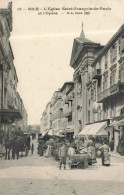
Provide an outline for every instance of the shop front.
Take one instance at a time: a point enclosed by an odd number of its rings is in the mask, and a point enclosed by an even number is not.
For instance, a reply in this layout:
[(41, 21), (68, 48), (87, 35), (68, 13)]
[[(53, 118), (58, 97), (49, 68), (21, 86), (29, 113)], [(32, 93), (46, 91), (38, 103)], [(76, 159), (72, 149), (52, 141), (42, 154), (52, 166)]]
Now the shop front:
[(83, 130), (79, 133), (79, 136), (93, 136), (93, 137), (97, 136), (108, 137), (107, 126), (107, 121), (100, 121), (102, 122), (98, 122), (86, 125)]
[(11, 131), (15, 130), (15, 125), (14, 127), (13, 123), (22, 119), (22, 115), (20, 111), (19, 110), (11, 109), (0, 109), (0, 153), (2, 156), (5, 152), (4, 149), (5, 151), (4, 144), (5, 146), (4, 139), (5, 134), (6, 132), (9, 136), (11, 132)]

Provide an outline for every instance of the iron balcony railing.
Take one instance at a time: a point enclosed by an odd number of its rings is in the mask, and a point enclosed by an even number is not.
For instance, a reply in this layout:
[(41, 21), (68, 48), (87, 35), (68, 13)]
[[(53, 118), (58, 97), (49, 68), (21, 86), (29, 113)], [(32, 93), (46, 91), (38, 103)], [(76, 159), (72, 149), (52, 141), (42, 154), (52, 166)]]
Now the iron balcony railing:
[(99, 79), (101, 76), (101, 69), (96, 69), (93, 71), (92, 78), (95, 79)]
[(105, 99), (118, 94), (124, 93), (124, 83), (118, 83), (116, 84), (115, 84), (109, 88), (103, 91), (102, 93), (98, 94), (97, 99), (98, 102), (101, 103), (103, 103), (101, 102), (105, 100), (103, 99)]

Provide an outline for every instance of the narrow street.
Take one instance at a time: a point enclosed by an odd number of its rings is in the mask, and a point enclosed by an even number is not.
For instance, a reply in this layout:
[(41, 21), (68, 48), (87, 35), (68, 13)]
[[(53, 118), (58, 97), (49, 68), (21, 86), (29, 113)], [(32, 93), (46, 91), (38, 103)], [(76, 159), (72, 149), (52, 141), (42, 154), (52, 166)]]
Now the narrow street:
[(88, 169), (71, 169), (73, 170), (65, 169), (59, 170), (57, 161), (43, 157), (37, 156), (37, 143), (35, 143), (35, 150), (34, 154), (27, 157), (20, 158), (19, 160), (8, 160), (0, 159), (0, 195), (42, 195), (40, 194), (47, 195), (69, 195), (73, 194), (78, 195), (91, 195), (104, 194), (113, 195), (124, 194), (124, 164), (122, 159), (111, 158), (111, 167), (105, 167), (101, 166), (101, 159), (97, 159), (97, 164), (88, 167)]

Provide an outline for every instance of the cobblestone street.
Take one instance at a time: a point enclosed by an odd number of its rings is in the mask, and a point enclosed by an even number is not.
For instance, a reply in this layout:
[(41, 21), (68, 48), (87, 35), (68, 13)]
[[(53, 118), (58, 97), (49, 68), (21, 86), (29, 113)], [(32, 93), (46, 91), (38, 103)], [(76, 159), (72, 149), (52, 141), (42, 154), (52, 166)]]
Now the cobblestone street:
[[(54, 160), (43, 157), (38, 156), (35, 149), (35, 152), (33, 156), (30, 155), (27, 157), (20, 158), (19, 160), (8, 160), (0, 159), (0, 195), (42, 195), (40, 194), (47, 195), (69, 195), (73, 194), (78, 195), (91, 195), (104, 194), (113, 195), (124, 194), (124, 166), (123, 159), (115, 158), (111, 157), (111, 167), (105, 167), (101, 166), (101, 159), (97, 159), (97, 164), (90, 166), (85, 170), (81, 169), (76, 169), (68, 170), (68, 166), (66, 170), (59, 170), (58, 165), (59, 163)], [(36, 144), (34, 148), (37, 148)]]

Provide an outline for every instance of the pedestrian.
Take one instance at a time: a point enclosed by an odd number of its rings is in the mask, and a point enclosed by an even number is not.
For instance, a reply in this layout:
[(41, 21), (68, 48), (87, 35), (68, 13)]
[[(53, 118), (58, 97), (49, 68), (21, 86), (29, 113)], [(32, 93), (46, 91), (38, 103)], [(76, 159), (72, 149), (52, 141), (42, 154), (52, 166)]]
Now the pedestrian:
[(101, 150), (102, 154), (101, 153), (102, 161), (102, 165), (105, 166), (109, 166), (110, 165), (110, 161), (109, 150), (109, 146), (107, 144), (107, 140), (104, 140), (104, 142), (102, 146), (98, 148), (100, 149), (98, 150)]
[(64, 169), (66, 169), (66, 161), (67, 155), (67, 151), (65, 143), (64, 142), (61, 148), (60, 146), (59, 152), (59, 156), (60, 162), (59, 167), (61, 171), (61, 167), (63, 163), (64, 166)]
[(15, 145), (16, 147), (16, 158), (19, 159), (19, 153), (21, 149), (22, 141), (20, 134), (17, 138)]
[(13, 135), (12, 150), (12, 158), (15, 159), (16, 146), (16, 139), (17, 139), (15, 135)]
[(119, 144), (118, 148), (119, 154), (122, 156), (124, 156), (124, 135), (122, 135), (120, 141), (119, 139), (119, 143), (118, 146)]
[(75, 154), (76, 152), (74, 147), (73, 144), (70, 144), (68, 151), (68, 156)]
[(110, 142), (110, 146), (109, 144), (110, 148), (111, 153), (114, 149), (114, 141), (113, 137), (111, 141)]
[(46, 154), (45, 152), (45, 157), (50, 158), (52, 157), (52, 146), (48, 144), (47, 147)]
[(92, 164), (97, 162), (96, 159), (96, 151), (94, 145), (94, 141), (93, 143), (92, 137), (89, 137), (86, 143), (87, 148), (87, 152), (89, 156), (89, 159), (88, 164), (91, 165), (92, 165)]
[(27, 135), (25, 139), (25, 155), (27, 158), (30, 148), (30, 135)]
[(32, 143), (31, 148), (31, 153), (33, 156), (34, 147), (34, 143)]

